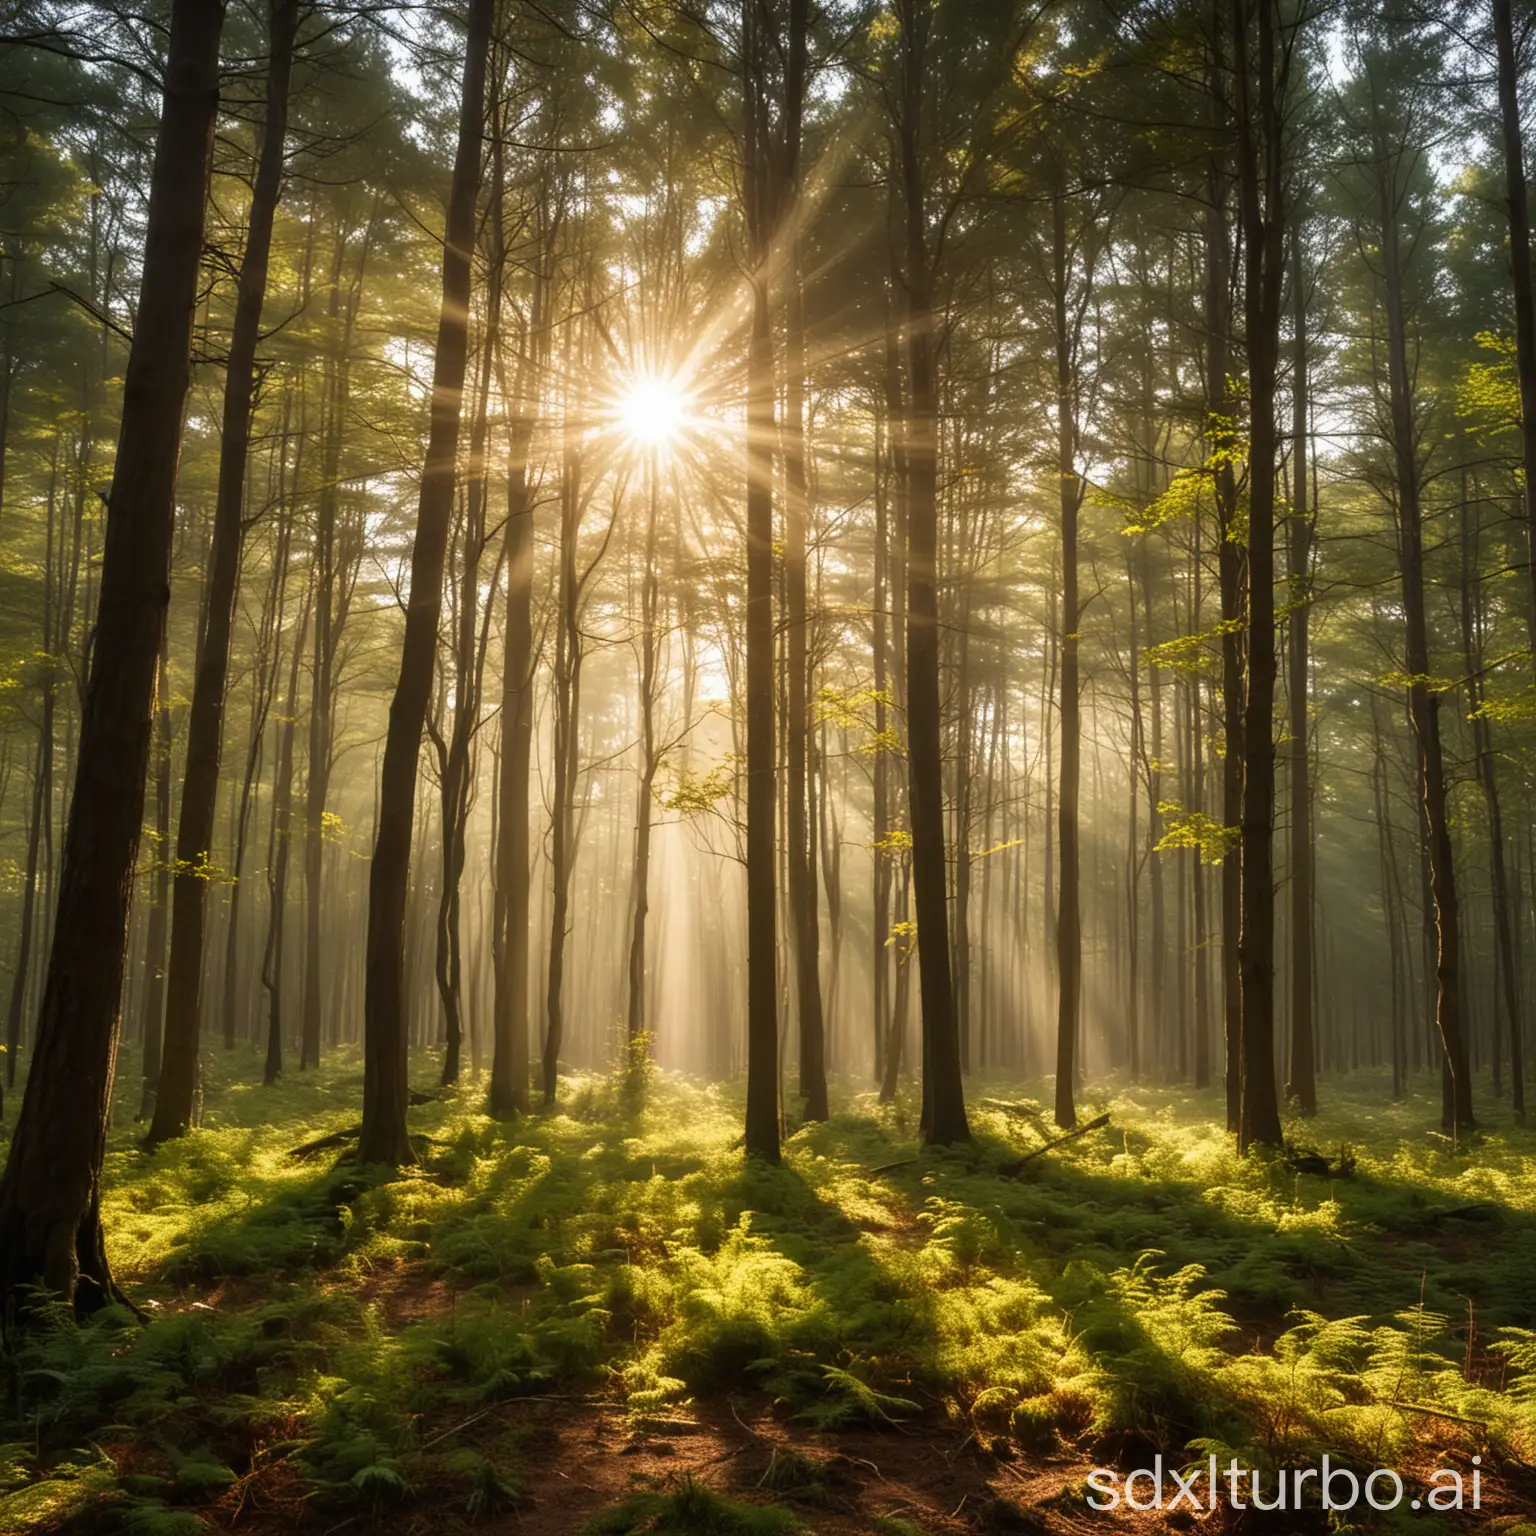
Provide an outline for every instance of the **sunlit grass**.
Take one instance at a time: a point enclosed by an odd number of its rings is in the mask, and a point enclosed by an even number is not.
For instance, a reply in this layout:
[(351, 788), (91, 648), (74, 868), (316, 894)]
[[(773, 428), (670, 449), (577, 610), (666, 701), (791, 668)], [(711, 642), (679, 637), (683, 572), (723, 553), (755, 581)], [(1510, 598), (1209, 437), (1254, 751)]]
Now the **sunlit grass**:
[[(918, 1155), (912, 1144), (915, 1103), (880, 1107), (866, 1094), (830, 1122), (790, 1134), (780, 1170), (743, 1165), (738, 1090), (658, 1077), (638, 1096), (619, 1078), (575, 1078), (556, 1113), (504, 1125), (485, 1116), (478, 1085), (412, 1110), (422, 1166), (390, 1181), (291, 1149), (356, 1121), (361, 1073), (350, 1058), (263, 1090), (253, 1057), (213, 1055), (201, 1129), (149, 1155), (120, 1103), (108, 1161), (105, 1209), (113, 1265), (150, 1322), (111, 1312), (82, 1328), (65, 1319), (15, 1347), (0, 1473), (0, 1529), (46, 1527), (83, 1508), (145, 1522), (207, 1504), (252, 1475), (284, 1479), (308, 1502), (381, 1507), (447, 1499), (468, 1519), (518, 1502), (524, 1469), (444, 1430), (488, 1404), (537, 1393), (597, 1393), (642, 1425), (748, 1383), (806, 1435), (938, 1416), (1036, 1455), (1113, 1460), (1150, 1444), (1174, 1460), (1217, 1452), (1267, 1467), (1326, 1449), (1372, 1462), (1446, 1451), (1532, 1458), (1536, 1443), (1536, 1290), (1536, 1174), (1530, 1132), (1497, 1123), (1459, 1153), (1435, 1133), (1429, 1098), (1393, 1105), (1373, 1076), (1333, 1087), (1326, 1112), (1297, 1135), (1330, 1155), (1352, 1148), (1353, 1176), (1325, 1179), (1231, 1152), (1216, 1096), (1139, 1087), (1101, 1096), (1112, 1124), (1005, 1177), (996, 1170), (1049, 1137), (1043, 1086), (973, 1084), (975, 1147)], [(391, 1316), (388, 1282), (415, 1287), (409, 1315)], [(139, 1449), (113, 1452), (109, 1425)]]

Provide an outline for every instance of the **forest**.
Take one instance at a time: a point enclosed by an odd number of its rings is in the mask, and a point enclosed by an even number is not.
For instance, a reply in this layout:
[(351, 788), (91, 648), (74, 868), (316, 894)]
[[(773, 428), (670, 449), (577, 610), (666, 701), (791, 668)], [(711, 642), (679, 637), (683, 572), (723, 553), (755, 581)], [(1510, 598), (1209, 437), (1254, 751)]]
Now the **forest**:
[(1527, 139), (1536, 128), (1536, 4), (1486, 0), (5, 0), (0, 34), (0, 1534), (463, 1536), (1080, 1536), (1091, 1531), (1536, 1536), (1536, 1144), (1524, 1107), (1536, 960), (1536, 288)]

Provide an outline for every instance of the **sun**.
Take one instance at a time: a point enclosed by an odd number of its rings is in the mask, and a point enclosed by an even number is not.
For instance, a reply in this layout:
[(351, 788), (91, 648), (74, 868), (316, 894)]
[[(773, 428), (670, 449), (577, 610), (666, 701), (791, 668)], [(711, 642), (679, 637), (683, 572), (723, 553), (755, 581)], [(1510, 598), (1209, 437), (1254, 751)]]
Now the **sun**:
[(616, 413), (619, 426), (633, 442), (659, 448), (673, 440), (681, 433), (687, 418), (687, 399), (677, 381), (648, 373), (635, 377), (619, 400)]

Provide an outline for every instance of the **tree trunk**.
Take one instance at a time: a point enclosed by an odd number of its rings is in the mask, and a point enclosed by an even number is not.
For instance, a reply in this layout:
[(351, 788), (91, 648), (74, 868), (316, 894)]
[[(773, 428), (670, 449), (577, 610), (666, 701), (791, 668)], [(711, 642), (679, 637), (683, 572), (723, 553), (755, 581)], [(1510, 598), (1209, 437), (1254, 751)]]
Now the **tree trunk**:
[[(233, 881), (228, 917), (221, 1009), (226, 1050), (236, 1048), (238, 1017), (244, 996), (238, 980), (245, 853), (251, 824), (254, 797), (261, 770), (266, 726), (276, 686), (286, 578), (293, 528), (291, 498), (288, 492), (287, 448), (290, 405), (285, 399), (283, 418), (283, 445), (279, 453), (277, 527), (267, 594), (260, 621), (251, 702), (250, 727), (241, 790), (235, 817), (234, 849), (231, 870)], [(294, 469), (295, 486), (302, 457), (303, 432), (301, 427)]]
[[(1243, 560), (1237, 536), (1237, 487), (1231, 456), (1237, 441), (1233, 402), (1228, 382), (1231, 262), (1227, 216), (1229, 177), (1223, 150), (1212, 155), (1209, 171), (1210, 195), (1206, 211), (1205, 301), (1208, 456), (1212, 459), (1218, 545), (1218, 582), (1221, 613), (1222, 821), (1227, 843), (1221, 866), (1221, 962), (1227, 1129), (1236, 1134), (1240, 1120), (1241, 999), (1238, 942), (1241, 919), (1241, 852), (1234, 835), (1242, 815), (1243, 720)], [(1208, 86), (1213, 135), (1223, 143), (1230, 131), (1230, 109), (1223, 90), (1226, 70), (1224, 0), (1212, 0), (1212, 58)]]
[(746, 1155), (775, 1163), (780, 1159), (775, 860), (776, 784), (773, 579), (773, 446), (776, 433), (768, 263), (775, 218), (766, 93), (767, 57), (771, 44), (759, 0), (743, 0), (744, 113), (743, 132), (743, 178), (752, 310), (747, 365), (746, 516), (746, 821), (748, 978)]
[(101, 1233), (99, 1182), (106, 1137), (134, 866), (141, 829), (158, 657), (167, 604), (175, 482), (203, 238), (205, 204), (218, 99), (218, 49), (224, 7), (215, 0), (176, 0), (172, 8), (162, 116), (153, 166), (140, 293), (125, 379), (118, 452), (109, 500), (98, 612), (80, 730), (76, 776), (60, 874), (58, 906), (33, 1063), (0, 1190), (0, 1295), (13, 1296), (36, 1281), (85, 1312), (115, 1295)]
[[(442, 875), (436, 934), (435, 974), (445, 1019), (446, 1047), (440, 1083), (447, 1086), (458, 1082), (463, 1036), (463, 975), (460, 926), (462, 878), (474, 784), (471, 754), (479, 721), (484, 655), (479, 623), (480, 563), (485, 548), (486, 446), (493, 361), (499, 348), (504, 262), (498, 236), (487, 277), (487, 315), (481, 346), (480, 383), (471, 425), (456, 632), (454, 636), (454, 719), (441, 767)], [(493, 202), (501, 196), (499, 166), (493, 176)], [(490, 225), (499, 230), (499, 216), (493, 212)]]
[[(543, 1103), (550, 1107), (556, 1102), (560, 1056), (564, 1045), (564, 972), (568, 937), (571, 879), (578, 841), (574, 810), (576, 783), (580, 766), (578, 725), (584, 640), (580, 622), (581, 583), (577, 558), (583, 503), (581, 488), (582, 456), (572, 400), (565, 400), (565, 432), (560, 489), (559, 605), (554, 673), (554, 799), (550, 845), (551, 873), (550, 937), (546, 985), (546, 1027), (542, 1066)], [(571, 377), (572, 344), (568, 339), (566, 376)]]
[(824, 1121), (828, 1116), (825, 1028), (819, 964), (819, 925), (807, 771), (811, 753), (808, 696), (810, 692), (809, 619), (807, 600), (807, 535), (808, 501), (805, 465), (804, 412), (805, 330), (798, 262), (788, 263), (788, 315), (785, 369), (785, 572), (787, 667), (787, 767), (788, 896), (792, 929), (799, 1027), (799, 1088), (805, 1121)]
[(358, 1156), (362, 1162), (398, 1166), (412, 1159), (406, 1124), (408, 1093), (408, 1036), (403, 964), (406, 906), (419, 753), (433, 681), (447, 541), (453, 506), (467, 348), (472, 258), (483, 130), (486, 64), (495, 0), (470, 0), (458, 139), (443, 252), (443, 296), (437, 336), (428, 444), (423, 467), (399, 677), (391, 705), (382, 765), (377, 837), (370, 879), (365, 1008), (365, 1066), (363, 1120)]
[[(41, 633), (40, 716), (33, 779), (17, 956), (9, 994), (5, 1036), (5, 1088), (14, 1088), (22, 1045), (23, 1021), (31, 969), (31, 957), (37, 926), (36, 912), (40, 856), (52, 809), (55, 721), (58, 682), (54, 632), (53, 573), (57, 477), (56, 457), (49, 483)], [(165, 858), (163, 845), (157, 852), (160, 862)], [(0, 1095), (0, 1115), (4, 1096)]]
[[(1245, 338), (1249, 379), (1247, 690), (1244, 718), (1239, 959), (1242, 997), (1239, 1150), (1245, 1152), (1255, 1145), (1279, 1145), (1282, 1139), (1274, 1057), (1274, 885), (1275, 751), (1273, 721), (1276, 669), (1274, 575), (1277, 463), (1276, 387), (1284, 246), (1284, 152), (1281, 123), (1287, 65), (1276, 60), (1274, 0), (1233, 0), (1233, 39), (1239, 155), (1239, 188), (1245, 263)], [(1250, 59), (1248, 29), (1250, 8), (1257, 22), (1257, 59)]]
[(873, 942), (875, 973), (875, 1080), (883, 1086), (886, 1076), (885, 1052), (892, 1033), (891, 902), (895, 853), (891, 840), (893, 787), (891, 780), (887, 739), (891, 690), (887, 674), (895, 672), (897, 697), (905, 693), (900, 652), (886, 636), (900, 636), (904, 629), (905, 581), (901, 575), (905, 533), (906, 467), (902, 443), (903, 405), (898, 328), (894, 312), (894, 294), (888, 289), (884, 331), (882, 386), (887, 448), (887, 464), (884, 494), (876, 502), (874, 661), (876, 694), (875, 725), (880, 747), (875, 764), (875, 843), (874, 872), (876, 921)]
[[(373, 229), (371, 219), (364, 236), (354, 287), (347, 300), (338, 353), (328, 366), (324, 445), (316, 510), (315, 550), (318, 580), (314, 598), (314, 644), (304, 816), (305, 947), (300, 1034), (300, 1070), (318, 1068), (321, 1051), (322, 912), (325, 836), (325, 807), (329, 789), (333, 750), (335, 668), (344, 611), (337, 603), (339, 552), (337, 521), (341, 475), (341, 450), (348, 416), (352, 338)], [(342, 309), (340, 280), (348, 237), (344, 228), (339, 230), (330, 276), (329, 319), (334, 323)]]
[(933, 1146), (969, 1140), (955, 1014), (947, 910), (937, 595), (937, 399), (935, 341), (924, 188), (919, 152), (930, 14), (926, 0), (918, 0), (902, 15), (901, 58), (900, 169), (906, 216), (907, 359), (910, 382), (910, 407), (905, 446), (908, 472), (907, 543), (907, 682), (912, 870), (920, 973), (924, 1082), (924, 1141)]
[(213, 877), (211, 852), (222, 747), (222, 729), (235, 601), (241, 562), (245, 481), (256, 379), (256, 351), (265, 296), (274, 216), (282, 184), (289, 89), (299, 13), (299, 0), (272, 0), (264, 127), (237, 287), (236, 308), (225, 380), (217, 495), (195, 679), (188, 719), (185, 767), (178, 823), (161, 1077), (147, 1144), (153, 1146), (185, 1132), (190, 1121), (197, 1074), (207, 893)]
[(527, 1109), (530, 1066), (530, 774), (534, 720), (532, 603), (534, 568), (534, 498), (527, 473), (533, 421), (528, 381), (548, 353), (544, 311), (547, 263), (550, 259), (547, 209), (540, 208), (540, 235), (546, 246), (534, 271), (528, 332), (513, 384), (507, 462), (507, 583), (501, 705), (502, 748), (498, 788), (494, 933), (494, 1037), (489, 1110), (503, 1119)]
[(169, 849), (172, 788), (172, 723), (168, 674), (168, 631), (162, 646), (158, 676), (157, 745), (155, 769), (156, 799), (156, 848), (149, 919), (147, 926), (145, 960), (147, 979), (142, 1028), (142, 1083), (138, 1119), (144, 1120), (153, 1114), (159, 1087), (165, 999), (167, 922), (170, 881)]
[(1081, 935), (1079, 821), (1081, 722), (1078, 631), (1080, 620), (1078, 522), (1083, 487), (1076, 474), (1076, 439), (1071, 340), (1068, 317), (1068, 262), (1064, 194), (1058, 189), (1052, 200), (1053, 236), (1053, 287), (1056, 363), (1057, 455), (1061, 547), (1062, 633), (1060, 645), (1060, 758), (1058, 796), (1059, 893), (1056, 932), (1058, 996), (1054, 1119), (1060, 1129), (1076, 1126), (1074, 1094), (1081, 985)]
[(1290, 830), (1291, 1032), (1287, 1095), (1307, 1118), (1317, 1111), (1313, 1000), (1313, 838), (1310, 769), (1309, 664), (1312, 522), (1308, 507), (1309, 415), (1306, 294), (1299, 225), (1294, 235), (1293, 284), (1294, 311), (1292, 505), (1289, 520), (1290, 612), (1288, 658), (1290, 730)]
[(1514, 935), (1516, 905), (1508, 872), (1502, 807), (1489, 721), (1483, 714), (1482, 671), (1484, 663), (1480, 601), (1475, 602), (1477, 550), (1466, 483), (1467, 475), (1463, 466), (1460, 514), (1462, 525), (1462, 632), (1476, 770), (1488, 820), (1490, 879), (1495, 946), (1497, 1004), (1493, 1061), (1496, 1084), (1501, 1055), (1497, 1041), (1499, 1023), (1508, 1026), (1512, 1107), (1518, 1120), (1524, 1119), (1523, 1006)]
[(1527, 540), (1529, 594), (1527, 615), (1533, 663), (1536, 667), (1536, 297), (1533, 282), (1527, 172), (1524, 163), (1519, 70), (1513, 26), (1511, 0), (1492, 0), (1491, 6), (1497, 65), (1497, 86), (1503, 149), (1515, 321), (1516, 362), (1520, 399), (1523, 476), (1522, 493)]
[(1434, 936), (1435, 1018), (1444, 1059), (1443, 1127), (1456, 1138), (1474, 1127), (1469, 1066), (1462, 1029), (1460, 919), (1439, 713), (1439, 696), (1431, 684), (1425, 597), (1422, 514), (1413, 391), (1408, 362), (1407, 320), (1402, 289), (1403, 264), (1391, 152), (1379, 150), (1378, 176), (1381, 201), (1382, 271), (1387, 327), (1389, 396), (1399, 531), (1409, 712), (1417, 747)]
[(279, 728), (279, 746), (274, 775), (267, 878), (269, 899), (268, 926), (262, 969), (262, 983), (268, 997), (268, 1031), (263, 1083), (273, 1086), (282, 1074), (284, 1041), (284, 943), (291, 840), (295, 742), (298, 706), (298, 681), (307, 636), (317, 574), (312, 563), (289, 667), (287, 692)]

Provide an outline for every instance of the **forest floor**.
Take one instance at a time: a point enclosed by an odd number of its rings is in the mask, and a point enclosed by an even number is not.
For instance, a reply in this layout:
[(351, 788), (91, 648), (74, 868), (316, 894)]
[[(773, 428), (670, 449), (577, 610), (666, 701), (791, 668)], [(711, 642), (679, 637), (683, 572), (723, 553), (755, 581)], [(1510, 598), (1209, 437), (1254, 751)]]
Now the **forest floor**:
[[(832, 1122), (794, 1131), (778, 1170), (743, 1165), (738, 1090), (654, 1077), (640, 1094), (616, 1078), (570, 1078), (557, 1112), (497, 1125), (470, 1085), (411, 1111), (421, 1166), (390, 1181), (296, 1146), (356, 1124), (362, 1073), (352, 1058), (265, 1090), (253, 1056), (212, 1052), (201, 1129), (151, 1155), (138, 1149), (128, 1059), (107, 1170), (106, 1222), (116, 1272), (147, 1322), (119, 1310), (23, 1336), (0, 1361), (0, 1530), (186, 1536), (193, 1531), (455, 1533), (729, 1536), (1128, 1531), (1483, 1531), (1536, 1536), (1536, 1211), (1536, 1137), (1483, 1089), (1487, 1126), (1458, 1151), (1439, 1135), (1430, 1087), (1397, 1104), (1374, 1074), (1324, 1084), (1324, 1113), (1291, 1132), (1333, 1163), (1326, 1174), (1232, 1154), (1217, 1094), (1141, 1086), (1091, 1093), (1082, 1118), (1108, 1113), (1108, 1125), (1011, 1169), (1052, 1138), (1041, 1084), (972, 1082), (973, 1147), (919, 1154), (913, 1104), (844, 1093)], [(1238, 1461), (1272, 1476), (1327, 1454), (1339, 1465), (1396, 1468), (1414, 1495), (1444, 1466), (1466, 1480), (1462, 1514), (1210, 1511), (1094, 1512), (1089, 1472)]]

